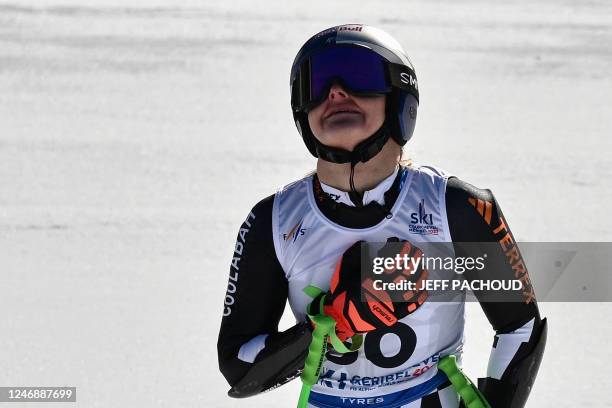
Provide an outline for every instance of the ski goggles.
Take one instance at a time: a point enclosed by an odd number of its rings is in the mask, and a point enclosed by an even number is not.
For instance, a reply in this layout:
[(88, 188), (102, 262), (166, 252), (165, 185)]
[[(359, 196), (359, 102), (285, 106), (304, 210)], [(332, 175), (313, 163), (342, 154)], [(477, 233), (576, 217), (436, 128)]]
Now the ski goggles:
[(410, 68), (404, 65), (391, 63), (377, 53), (365, 47), (357, 46), (338, 46), (324, 49), (306, 58), (301, 64), (293, 80), (292, 87), (292, 106), (295, 111), (308, 111), (321, 102), (328, 94), (332, 84), (337, 83), (351, 93), (364, 96), (385, 94), (390, 92), (394, 86), (414, 94), (418, 98), (418, 89), (416, 76)]

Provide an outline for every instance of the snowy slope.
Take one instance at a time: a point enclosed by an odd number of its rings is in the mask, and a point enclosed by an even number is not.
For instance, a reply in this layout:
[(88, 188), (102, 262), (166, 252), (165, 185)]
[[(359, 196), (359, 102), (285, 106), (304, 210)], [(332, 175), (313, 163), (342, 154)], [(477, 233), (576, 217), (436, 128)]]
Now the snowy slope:
[[(287, 75), (295, 53), (307, 37), (325, 27), (348, 21), (375, 24), (395, 35), (411, 55), (419, 77), (422, 98), (416, 135), (406, 152), (418, 162), (442, 166), (478, 186), (493, 189), (518, 239), (536, 241), (612, 241), (612, 222), (604, 203), (612, 201), (611, 120), (612, 4), (604, 1), (465, 1), (372, 1), (356, 7), (354, 2), (208, 1), (25, 1), (0, 4), (0, 311), (0, 386), (76, 385), (79, 407), (288, 407), (298, 399), (298, 381), (250, 401), (226, 398), (227, 386), (216, 365), (216, 338), (236, 229), (253, 205), (277, 187), (303, 175), (314, 166), (291, 121)], [(612, 406), (606, 379), (611, 370), (604, 362), (610, 330), (608, 304), (543, 304), (540, 309), (551, 320), (548, 348), (531, 400), (530, 407)], [(493, 333), (477, 305), (469, 305), (465, 369), (473, 378), (484, 375)]]

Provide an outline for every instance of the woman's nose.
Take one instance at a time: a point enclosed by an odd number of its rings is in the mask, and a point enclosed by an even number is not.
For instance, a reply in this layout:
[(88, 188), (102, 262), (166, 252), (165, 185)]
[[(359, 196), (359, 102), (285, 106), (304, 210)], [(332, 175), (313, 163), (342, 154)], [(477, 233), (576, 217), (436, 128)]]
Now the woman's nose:
[(335, 101), (344, 99), (348, 97), (348, 93), (342, 87), (342, 86), (337, 83), (333, 83), (330, 89), (328, 96), (328, 97), (330, 101)]

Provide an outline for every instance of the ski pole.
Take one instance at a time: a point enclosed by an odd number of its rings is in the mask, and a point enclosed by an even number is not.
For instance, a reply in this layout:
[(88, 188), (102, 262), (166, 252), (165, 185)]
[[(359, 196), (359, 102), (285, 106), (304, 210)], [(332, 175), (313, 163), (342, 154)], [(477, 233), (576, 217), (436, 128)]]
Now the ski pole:
[(465, 404), (466, 408), (491, 408), (490, 404), (489, 404), (479, 390), (459, 368), (454, 355), (450, 355), (442, 358), (438, 363), (438, 368), (445, 373), (457, 393), (458, 393)]
[[(332, 317), (326, 315), (322, 313), (323, 308), (320, 306), (321, 313), (317, 315), (308, 315), (313, 324), (314, 328), (308, 354), (305, 361), (304, 369), (301, 375), (302, 386), (297, 408), (306, 408), (312, 386), (318, 381), (321, 371), (327, 349), (328, 340), (330, 341), (335, 350), (340, 353), (345, 353), (357, 350), (362, 345), (362, 336), (354, 336), (352, 344), (350, 348), (344, 345), (337, 336), (335, 332), (336, 322)], [(307, 286), (303, 291), (308, 295), (314, 298), (323, 292), (322, 290), (313, 286)], [(321, 298), (321, 304), (325, 299)]]
[(303, 408), (307, 407), (308, 400), (311, 388), (318, 380), (327, 348), (327, 342), (330, 330), (335, 330), (335, 322), (331, 317), (320, 315), (310, 317), (315, 327), (312, 334), (312, 339), (309, 347), (309, 351), (305, 361), (304, 369), (301, 375), (302, 384), (303, 383), (298, 404), (298, 408)]

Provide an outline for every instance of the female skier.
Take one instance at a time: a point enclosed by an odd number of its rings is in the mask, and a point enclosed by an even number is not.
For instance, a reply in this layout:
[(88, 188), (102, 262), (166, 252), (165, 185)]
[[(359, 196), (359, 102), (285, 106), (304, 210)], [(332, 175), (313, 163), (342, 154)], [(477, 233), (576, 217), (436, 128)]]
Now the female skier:
[[(341, 341), (362, 334), (364, 342), (358, 350), (345, 354), (327, 351), (318, 382), (313, 385), (308, 404), (313, 407), (459, 407), (459, 395), (437, 365), (442, 357), (450, 355), (461, 357), (464, 325), (464, 302), (435, 302), (421, 292), (408, 296), (401, 302), (373, 305), (361, 301), (360, 292), (350, 289), (361, 286), (356, 242), (393, 242), (416, 244), (451, 243), (456, 255), (478, 256), (460, 242), (497, 243), (487, 255), (487, 271), (496, 279), (519, 279), (523, 290), (503, 302), (480, 302), (495, 333), (486, 378), (478, 380), (478, 387), (493, 408), (523, 408), (536, 376), (546, 340), (546, 319), (541, 319), (528, 274), (510, 229), (491, 191), (475, 187), (434, 167), (422, 166), (417, 168), (400, 164), (402, 148), (413, 134), (419, 98), (418, 83), (412, 64), (398, 42), (379, 29), (363, 25), (341, 25), (320, 32), (307, 41), (296, 56), (290, 75), (292, 111), (297, 128), (311, 154), (317, 158), (316, 172), (290, 184), (256, 204), (240, 228), (231, 266), (218, 343), (219, 368), (231, 386), (230, 397), (247, 397), (279, 386), (298, 376), (304, 366), (313, 327), (306, 313), (312, 314), (311, 301), (336, 321), (336, 331)], [(287, 331), (278, 332), (278, 324), (288, 300), (298, 323)], [(325, 291), (315, 302), (303, 290), (311, 284)]]

